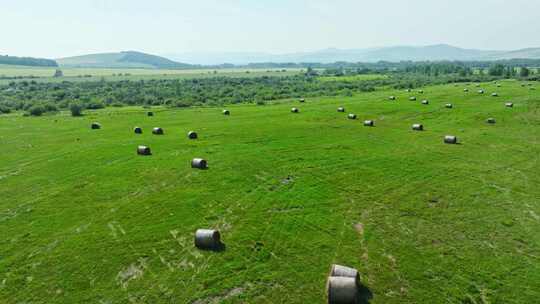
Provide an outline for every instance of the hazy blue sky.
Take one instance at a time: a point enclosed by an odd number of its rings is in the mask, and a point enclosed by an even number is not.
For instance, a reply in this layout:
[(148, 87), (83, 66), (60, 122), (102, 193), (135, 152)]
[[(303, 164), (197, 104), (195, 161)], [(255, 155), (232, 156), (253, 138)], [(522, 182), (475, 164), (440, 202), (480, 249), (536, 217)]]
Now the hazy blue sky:
[(53, 58), (105, 51), (136, 50), (160, 54), (180, 53), (194, 51), (259, 51), (275, 53), (315, 50), (329, 47), (344, 48), (358, 48), (401, 45), (421, 45), (445, 43), (468, 48), (493, 49), (510, 49), (540, 46), (540, 0), (307, 0), (150, 0), (0, 0), (0, 54), (36, 56)]

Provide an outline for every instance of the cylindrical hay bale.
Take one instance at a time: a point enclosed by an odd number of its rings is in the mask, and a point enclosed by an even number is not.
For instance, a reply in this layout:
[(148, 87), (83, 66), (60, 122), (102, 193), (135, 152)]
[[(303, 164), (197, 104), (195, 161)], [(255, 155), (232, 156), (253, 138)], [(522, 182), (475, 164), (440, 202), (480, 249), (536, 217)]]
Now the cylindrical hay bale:
[(445, 105), (445, 107), (451, 109), (449, 108), (453, 108), (453, 104), (448, 103), (448, 104)]
[(294, 113), (299, 113), (299, 109), (294, 107), (292, 109), (291, 107), (291, 112)]
[(151, 151), (149, 147), (145, 146), (141, 146), (143, 145), (139, 146), (138, 146), (137, 150), (137, 154), (140, 155), (151, 155)]
[(396, 97), (395, 96), (391, 96), (390, 95), (389, 100), (396, 100)]
[(91, 129), (100, 129), (101, 127), (101, 125), (99, 123), (95, 122), (91, 124)]
[(357, 303), (358, 293), (358, 287), (356, 278), (346, 277), (338, 277), (332, 276), (328, 278), (327, 285), (327, 290), (328, 304), (352, 304)]
[(406, 89), (406, 92), (411, 92), (411, 89)]
[(496, 122), (497, 121), (493, 118), (489, 118), (485, 121), (490, 124), (495, 124)]
[(348, 119), (350, 119), (355, 120), (357, 117), (357, 115), (355, 114), (350, 113), (352, 114), (348, 114)]
[(222, 111), (223, 115), (230, 115), (230, 111), (225, 109), (225, 110)]
[(484, 94), (484, 90), (478, 90), (479, 95), (480, 94)]
[(304, 98), (300, 98), (299, 101), (299, 102), (304, 103), (305, 101), (305, 99)]
[(412, 101), (416, 101), (416, 97), (412, 96), (414, 97), (410, 97), (409, 100)]
[(423, 129), (424, 129), (422, 124), (413, 124), (412, 126), (412, 130), (419, 131), (423, 131)]
[(418, 93), (423, 94), (425, 92), (422, 90), (418, 90)]
[(469, 92), (469, 89), (466, 88), (462, 91), (466, 92)]
[(456, 136), (448, 135), (444, 137), (444, 143), (449, 144), (457, 144), (457, 138)]
[(490, 95), (493, 97), (498, 97), (498, 93), (495, 93), (495, 92)]
[(429, 101), (427, 100), (423, 100), (422, 103), (424, 105), (428, 105), (429, 103)]
[(373, 127), (374, 125), (374, 121), (372, 120), (365, 120), (363, 124), (365, 126)]
[(509, 108), (513, 107), (513, 103), (509, 102), (505, 103), (506, 108), (507, 107), (511, 107)]
[(220, 244), (221, 244), (220, 237), (220, 232), (216, 230), (210, 229), (198, 229), (195, 234), (195, 245), (197, 248), (210, 250), (219, 248)]
[(191, 167), (193, 168), (202, 169), (207, 169), (208, 167), (207, 161), (201, 158), (194, 158), (191, 163)]
[(343, 107), (338, 107), (337, 111), (340, 112), (345, 112), (345, 108)]
[(137, 134), (141, 134), (143, 133), (142, 128), (138, 127), (134, 127), (134, 133)]
[(147, 116), (152, 117), (150, 116), (154, 116), (154, 113), (152, 112), (147, 112)]
[(359, 283), (360, 279), (360, 275), (357, 269), (345, 266), (334, 264), (332, 264), (330, 272), (329, 277), (347, 277), (354, 278), (357, 280), (357, 284)]
[(152, 133), (155, 135), (163, 135), (164, 133), (163, 129), (159, 127), (155, 127), (154, 129), (153, 127)]
[(198, 138), (198, 134), (194, 131), (189, 131), (188, 134), (188, 138), (191, 139), (196, 139)]
[(497, 87), (501, 87), (501, 85), (499, 84), (497, 84)]

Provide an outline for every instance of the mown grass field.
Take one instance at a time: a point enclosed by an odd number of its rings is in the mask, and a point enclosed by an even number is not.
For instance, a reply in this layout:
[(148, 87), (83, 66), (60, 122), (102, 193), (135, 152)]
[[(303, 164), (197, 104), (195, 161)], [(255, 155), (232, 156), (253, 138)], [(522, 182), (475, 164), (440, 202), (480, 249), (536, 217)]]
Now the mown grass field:
[[(540, 93), (510, 80), (497, 89), (494, 84), (481, 84), (487, 94), (479, 95), (471, 84), (469, 93), (463, 93), (464, 85), (427, 87), (424, 94), (389, 91), (381, 91), (344, 98), (309, 99), (303, 104), (291, 100), (265, 106), (247, 105), (230, 106), (231, 117), (222, 116), (221, 108), (153, 109), (155, 117), (147, 117), (143, 108), (104, 109), (79, 118), (61, 115), (32, 118), (18, 114), (0, 115), (0, 303), (325, 303), (325, 279), (332, 262), (359, 268), (372, 303), (537, 303), (540, 296)], [(193, 247), (194, 230), (205, 227), (220, 228), (226, 248), (223, 252), (204, 252)], [(191, 170), (189, 161), (196, 156), (208, 159), (210, 170)], [(150, 145), (153, 155), (148, 157), (137, 156), (135, 150), (138, 144)], [(443, 135), (457, 135), (460, 145), (443, 145)], [(190, 130), (196, 130), (201, 138), (191, 142), (185, 135)], [(164, 136), (152, 136), (151, 127), (164, 127)], [(375, 128), (362, 126), (363, 119), (375, 119)], [(410, 130), (413, 123), (423, 123), (423, 133)], [(90, 130), (90, 122), (101, 122), (102, 130)], [(143, 135), (132, 134), (133, 126), (143, 126)], [(357, 113), (359, 120), (347, 120), (347, 113)], [(486, 124), (488, 116), (497, 119), (495, 126)], [(293, 105), (300, 108), (300, 114), (289, 113)], [(514, 109), (503, 106), (508, 99), (514, 103)], [(337, 106), (345, 106), (346, 113), (337, 113)], [(398, 101), (388, 101), (388, 95), (397, 95)], [(443, 108), (448, 101), (454, 104), (454, 109)], [(412, 95), (419, 97), (415, 103), (407, 99)], [(430, 100), (429, 106), (419, 103), (425, 98)], [(497, 90), (499, 98), (488, 95)]]

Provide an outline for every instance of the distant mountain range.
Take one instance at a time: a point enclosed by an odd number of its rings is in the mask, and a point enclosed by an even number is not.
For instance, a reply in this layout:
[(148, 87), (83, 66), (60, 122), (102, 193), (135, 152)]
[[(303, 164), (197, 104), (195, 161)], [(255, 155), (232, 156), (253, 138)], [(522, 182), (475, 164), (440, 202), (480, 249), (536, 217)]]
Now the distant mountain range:
[(56, 60), (61, 67), (73, 67), (96, 68), (147, 68), (172, 69), (192, 68), (193, 65), (176, 62), (166, 58), (134, 51), (124, 51), (126, 52), (93, 54), (59, 59)]
[(367, 62), (388, 61), (392, 62), (407, 61), (429, 61), (452, 60), (466, 61), (477, 60), (522, 59), (540, 59), (540, 48), (533, 48), (510, 51), (480, 50), (472, 49), (465, 49), (443, 44), (437, 45), (415, 47), (417, 46), (404, 46), (358, 49), (337, 49), (333, 48), (310, 52), (306, 52), (282, 54), (256, 53), (255, 52), (247, 53), (194, 52), (179, 54), (167, 54), (166, 56), (171, 59), (193, 64), (213, 65), (227, 63), (242, 65), (250, 63), (271, 62), (280, 63), (291, 62), (295, 63), (304, 62), (331, 63), (339, 61), (352, 62)]

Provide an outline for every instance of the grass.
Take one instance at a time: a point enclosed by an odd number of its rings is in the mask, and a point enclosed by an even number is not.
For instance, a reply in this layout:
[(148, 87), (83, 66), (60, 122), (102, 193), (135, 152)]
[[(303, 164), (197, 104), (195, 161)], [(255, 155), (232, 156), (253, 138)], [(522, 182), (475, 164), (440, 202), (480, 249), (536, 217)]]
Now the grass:
[[(55, 67), (31, 67), (7, 65), (0, 65), (0, 84), (5, 84), (14, 81), (33, 80), (41, 82), (82, 81), (95, 81), (102, 78), (109, 81), (132, 80), (134, 81), (154, 79), (158, 78), (163, 79), (185, 79), (207, 77), (225, 76), (230, 77), (249, 77), (272, 76), (285, 76), (294, 75), (300, 73), (301, 69), (287, 69), (284, 71), (276, 69), (245, 69), (241, 68), (221, 69), (174, 70), (166, 69), (147, 69), (135, 68), (131, 69), (127, 68), (120, 69), (88, 68), (59, 68), (64, 72), (64, 77), (54, 78), (53, 76), (57, 68)], [(20, 77), (24, 79), (1, 79), (1, 77)], [(89, 75), (93, 77), (83, 77)], [(31, 79), (32, 76), (37, 78)]]
[(327, 76), (319, 77), (318, 80), (321, 81), (336, 81), (355, 82), (361, 80), (370, 80), (383, 79), (388, 77), (387, 75), (379, 74), (359, 74), (361, 75), (343, 76)]
[[(540, 178), (539, 170), (540, 94), (509, 80), (497, 89), (494, 84), (482, 84), (487, 93), (497, 90), (499, 98), (463, 92), (463, 86), (426, 87), (416, 103), (408, 100), (409, 92), (381, 91), (344, 98), (308, 99), (305, 104), (293, 103), (302, 112), (290, 114), (291, 102), (263, 106), (247, 105), (230, 106), (231, 117), (222, 116), (220, 107), (174, 110), (154, 108), (155, 117), (146, 117), (144, 108), (103, 109), (79, 118), (62, 115), (31, 118), (13, 114), (0, 116), (0, 140), (3, 151), (0, 164), (0, 303), (191, 303), (315, 303), (323, 303), (325, 280), (330, 264), (338, 263), (359, 268), (363, 283), (372, 295), (369, 303), (536, 303), (540, 295)], [(204, 227), (220, 228), (226, 248), (223, 252), (202, 252), (193, 247), (194, 230)], [(205, 157), (211, 169), (202, 171), (189, 168), (193, 157)], [(136, 156), (135, 150), (138, 144), (150, 145), (153, 155), (149, 157)], [(460, 145), (443, 145), (443, 135), (458, 135)], [(164, 127), (165, 136), (151, 136), (151, 127)], [(190, 141), (186, 135), (189, 130), (197, 130), (201, 139)], [(410, 131), (412, 123), (424, 123), (425, 132)], [(375, 128), (361, 126), (364, 119), (375, 119)], [(93, 120), (102, 123), (102, 130), (89, 130)], [(143, 127), (144, 135), (136, 135), (131, 131), (135, 125)], [(358, 113), (359, 121), (346, 120), (347, 113)], [(516, 104), (512, 110), (503, 106), (508, 99)], [(495, 117), (496, 125), (485, 124), (486, 117)], [(399, 100), (390, 103), (386, 98), (395, 94)], [(336, 106), (345, 106), (346, 113), (337, 113)], [(419, 104), (425, 97), (431, 101), (428, 106)], [(448, 101), (454, 104), (454, 109), (443, 108)]]

